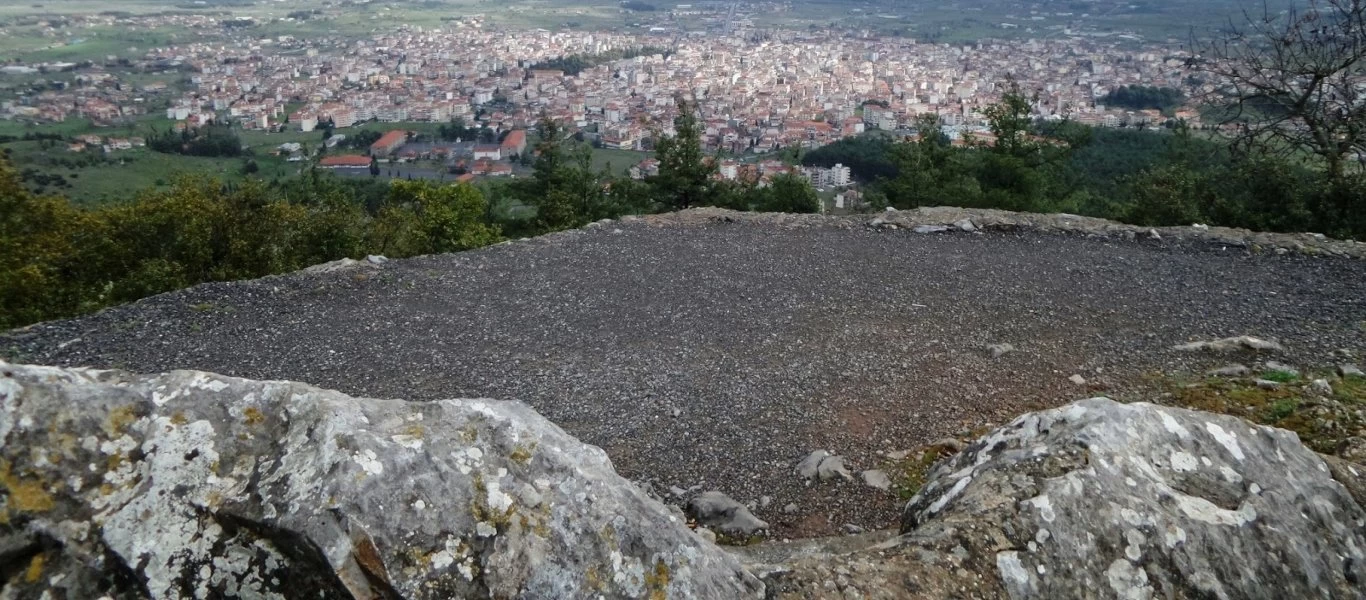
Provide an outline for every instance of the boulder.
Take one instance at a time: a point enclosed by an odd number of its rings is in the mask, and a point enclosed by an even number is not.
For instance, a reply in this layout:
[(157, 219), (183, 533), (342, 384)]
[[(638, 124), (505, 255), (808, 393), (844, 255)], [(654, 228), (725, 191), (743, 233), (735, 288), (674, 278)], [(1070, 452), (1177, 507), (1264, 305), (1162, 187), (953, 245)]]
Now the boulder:
[(814, 450), (795, 466), (795, 470), (803, 479), (825, 481), (839, 477), (850, 482), (854, 477), (845, 467), (843, 457), (834, 455), (824, 450)]
[(112, 371), (0, 365), (0, 571), (6, 597), (124, 598), (244, 597), (325, 598), (758, 598), (764, 587), (736, 559), (691, 533), (684, 522), (618, 475), (601, 449), (583, 444), (521, 403), (474, 399), (419, 402), (360, 399), (298, 383), (250, 381), (189, 370), (147, 377)]
[(1363, 471), (1348, 463), (1313, 453), (1292, 432), (1256, 425), (1238, 418), (1146, 404), (1124, 404), (1097, 398), (1021, 417), (982, 438), (934, 470), (920, 492), (906, 505), (898, 537), (859, 550), (796, 558), (786, 564), (751, 567), (765, 577), (772, 598), (1257, 598), (1366, 597), (1366, 512), (1360, 503)]
[(1220, 353), (1226, 353), (1244, 350), (1274, 352), (1282, 352), (1284, 348), (1279, 343), (1251, 336), (1237, 336), (1208, 341), (1199, 341), (1176, 345), (1172, 348), (1179, 351), (1204, 351)]
[(710, 491), (699, 495), (688, 502), (687, 511), (698, 523), (716, 531), (732, 536), (747, 537), (759, 534), (768, 529), (769, 525), (753, 515), (749, 508), (719, 491)]

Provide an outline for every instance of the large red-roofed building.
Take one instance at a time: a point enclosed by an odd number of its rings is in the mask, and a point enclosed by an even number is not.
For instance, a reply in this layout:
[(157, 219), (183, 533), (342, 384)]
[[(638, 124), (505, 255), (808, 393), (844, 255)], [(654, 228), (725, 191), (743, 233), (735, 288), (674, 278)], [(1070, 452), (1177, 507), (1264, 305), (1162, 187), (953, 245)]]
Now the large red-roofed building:
[(370, 152), (372, 156), (383, 156), (391, 154), (406, 143), (408, 132), (403, 130), (392, 130), (387, 132), (378, 140), (370, 145)]
[(330, 168), (367, 167), (371, 164), (371, 157), (356, 155), (341, 155), (337, 156), (330, 156), (322, 158), (319, 163), (319, 166)]

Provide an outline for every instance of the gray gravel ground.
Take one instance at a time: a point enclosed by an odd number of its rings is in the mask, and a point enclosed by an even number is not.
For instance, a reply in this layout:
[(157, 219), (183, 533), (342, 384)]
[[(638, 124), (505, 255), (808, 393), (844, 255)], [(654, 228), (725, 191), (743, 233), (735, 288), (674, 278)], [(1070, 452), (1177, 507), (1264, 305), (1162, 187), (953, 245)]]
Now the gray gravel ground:
[[(756, 515), (774, 525), (777, 538), (835, 534), (847, 522), (871, 529), (894, 525), (902, 502), (858, 481), (804, 485), (792, 466), (815, 448), (843, 455), (854, 472), (879, 466), (881, 452), (914, 447), (1036, 409), (1100, 393), (1138, 395), (1158, 372), (1197, 372), (1230, 359), (1170, 351), (1175, 342), (1248, 334), (1280, 340), (1288, 349), (1280, 359), (1304, 367), (1328, 367), (1337, 348), (1366, 354), (1366, 262), (1345, 258), (1263, 255), (1191, 241), (1128, 241), (1033, 231), (933, 234), (870, 229), (831, 219), (830, 225), (786, 230), (757, 222), (668, 224), (667, 220), (620, 223), (462, 253), (392, 261), (379, 267), (197, 286), (80, 318), (0, 334), (0, 350), (22, 362), (124, 368), (144, 373), (189, 367), (245, 377), (299, 380), (357, 395), (419, 399), (479, 396), (523, 400), (576, 436), (605, 449), (623, 475), (667, 488), (718, 489), (743, 502), (773, 497)], [(1018, 350), (991, 360), (984, 346), (1008, 342)], [(1087, 378), (1084, 387), (1067, 380), (1074, 373)], [(796, 515), (780, 511), (789, 502), (800, 506)]]

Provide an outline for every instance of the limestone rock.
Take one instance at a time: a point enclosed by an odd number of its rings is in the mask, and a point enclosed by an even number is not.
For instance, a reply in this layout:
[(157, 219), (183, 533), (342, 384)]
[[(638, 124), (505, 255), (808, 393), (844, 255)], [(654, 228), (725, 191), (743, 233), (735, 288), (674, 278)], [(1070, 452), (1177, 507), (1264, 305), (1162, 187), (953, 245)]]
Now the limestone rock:
[(839, 477), (848, 480), (853, 480), (853, 475), (846, 468), (842, 457), (833, 455), (824, 450), (814, 450), (796, 466), (796, 471), (803, 479), (824, 481)]
[(1046, 599), (1091, 598), (1263, 598), (1271, 591), (1276, 598), (1363, 597), (1366, 501), (1366, 469), (1335, 457), (1321, 457), (1303, 446), (1292, 432), (1251, 424), (1238, 418), (1144, 404), (1121, 404), (1098, 398), (1024, 416), (978, 440), (934, 470), (919, 494), (905, 506), (900, 536), (837, 548), (824, 539), (777, 556), (748, 553), (751, 569), (765, 580), (771, 597), (782, 599), (864, 598), (869, 600), (977, 598)]
[(758, 534), (769, 528), (768, 524), (754, 516), (747, 507), (719, 491), (707, 491), (690, 500), (687, 505), (688, 514), (706, 527), (726, 534), (746, 537)]
[(1012, 344), (1004, 343), (998, 344), (990, 344), (985, 347), (990, 357), (994, 359), (1014, 351), (1015, 349)]
[(826, 450), (814, 450), (799, 462), (795, 469), (798, 475), (800, 475), (803, 479), (812, 480), (817, 478), (818, 470), (820, 463), (830, 455)]
[(972, 520), (984, 526), (978, 537), (1000, 536), (1000, 550), (994, 553), (995, 573), (1012, 598), (1111, 597), (1260, 597), (1270, 588), (1282, 597), (1361, 597), (1366, 574), (1366, 534), (1360, 527), (1366, 512), (1330, 474), (1328, 466), (1291, 432), (1252, 424), (1237, 418), (1145, 404), (1121, 404), (1100, 397), (1025, 416), (979, 440), (938, 469), (904, 511), (902, 533)]
[(1363, 373), (1362, 369), (1354, 365), (1348, 364), (1342, 364), (1337, 369), (1339, 376), (1344, 378), (1349, 377), (1366, 377), (1366, 373)]
[(1301, 371), (1290, 365), (1276, 361), (1265, 361), (1263, 364), (1264, 371), (1269, 372), (1275, 372), (1287, 374), (1294, 377), (1298, 377)]
[(1206, 351), (1220, 353), (1227, 353), (1242, 350), (1264, 351), (1271, 352), (1280, 352), (1284, 350), (1280, 343), (1251, 336), (1237, 336), (1209, 341), (1199, 341), (1176, 345), (1172, 348), (1179, 351)]
[(978, 227), (973, 223), (971, 219), (960, 219), (952, 224), (958, 229), (965, 232), (974, 232), (978, 230)]
[(1309, 390), (1321, 396), (1331, 396), (1333, 393), (1333, 389), (1330, 383), (1325, 379), (1318, 378), (1311, 381), (1309, 385)]
[(891, 480), (885, 471), (878, 469), (864, 470), (861, 474), (864, 483), (871, 487), (885, 491), (889, 490), (891, 486)]
[(1087, 381), (1084, 377), (1079, 374), (1073, 374), (1068, 378), (1070, 382), (1076, 385), (1086, 385)]
[(911, 230), (915, 233), (941, 233), (950, 231), (950, 227), (942, 225), (920, 225), (915, 227)]
[(763, 586), (732, 557), (688, 531), (684, 523), (617, 474), (602, 450), (579, 442), (520, 403), (473, 399), (421, 402), (358, 399), (297, 383), (250, 381), (188, 370), (143, 377), (119, 372), (0, 364), (0, 523), (0, 550), (8, 563), (28, 565), (0, 585), (16, 597), (131, 597), (442, 598), (759, 597)]
[(1250, 369), (1246, 366), (1241, 364), (1233, 364), (1208, 371), (1206, 375), (1217, 377), (1242, 377), (1246, 376), (1250, 373)]
[(821, 461), (817, 471), (817, 477), (823, 481), (832, 479), (839, 477), (847, 481), (851, 481), (854, 478), (845, 466), (843, 457), (839, 456), (829, 456)]

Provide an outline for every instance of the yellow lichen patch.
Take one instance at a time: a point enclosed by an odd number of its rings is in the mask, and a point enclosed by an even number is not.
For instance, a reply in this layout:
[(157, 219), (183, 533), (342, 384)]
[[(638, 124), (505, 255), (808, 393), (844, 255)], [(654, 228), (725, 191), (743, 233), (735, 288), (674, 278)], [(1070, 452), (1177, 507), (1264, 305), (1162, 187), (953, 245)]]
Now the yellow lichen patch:
[(45, 555), (41, 553), (34, 556), (31, 560), (25, 572), (24, 578), (25, 582), (30, 584), (35, 583), (41, 578), (43, 571), (45, 559)]
[(510, 460), (519, 465), (525, 466), (529, 463), (532, 457), (532, 450), (534, 450), (535, 445), (534, 443), (529, 447), (525, 447), (519, 444), (513, 450), (509, 455)]
[(182, 411), (178, 411), (172, 414), (170, 419), (171, 423), (177, 426), (181, 426), (188, 423), (188, 419)]
[(257, 407), (248, 407), (243, 410), (243, 415), (248, 426), (254, 426), (264, 422), (265, 420), (265, 416)]
[(27, 481), (12, 473), (10, 463), (4, 459), (0, 459), (0, 486), (4, 486), (8, 499), (7, 506), (20, 513), (29, 512), (45, 512), (54, 508), (55, 502), (51, 495), (46, 491), (40, 481)]
[(658, 559), (653, 572), (646, 575), (646, 585), (650, 591), (649, 596), (650, 600), (666, 600), (667, 596), (667, 587), (670, 580), (670, 571), (668, 567), (662, 559)]
[(619, 544), (613, 526), (609, 523), (602, 528), (599, 533), (600, 537), (607, 543), (609, 548), (615, 550), (619, 548)]
[(104, 425), (104, 430), (109, 436), (113, 437), (121, 435), (137, 418), (136, 408), (131, 405), (126, 405), (115, 409), (110, 412), (109, 416)]
[(461, 433), (462, 438), (465, 442), (470, 443), (477, 441), (478, 437), (478, 428), (472, 424), (466, 426)]
[(585, 582), (589, 588), (601, 591), (604, 589), (603, 582), (598, 572), (596, 567), (590, 567), (585, 573)]

